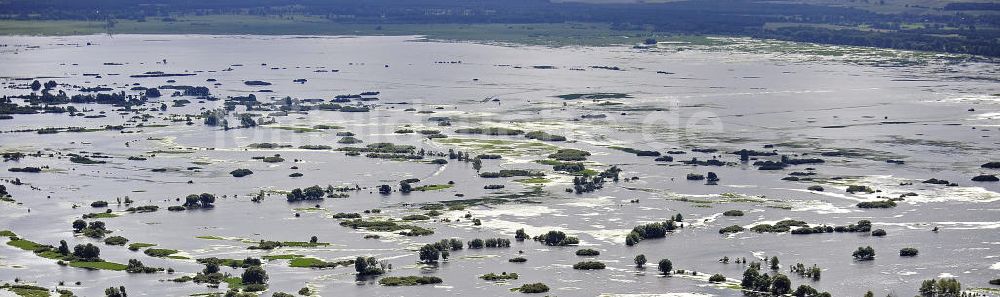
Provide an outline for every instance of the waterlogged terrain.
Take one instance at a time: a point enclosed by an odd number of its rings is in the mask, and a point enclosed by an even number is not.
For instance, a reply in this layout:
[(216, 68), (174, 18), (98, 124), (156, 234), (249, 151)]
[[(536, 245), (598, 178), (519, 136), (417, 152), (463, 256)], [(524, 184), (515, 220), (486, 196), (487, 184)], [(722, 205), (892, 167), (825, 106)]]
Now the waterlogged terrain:
[[(546, 47), (426, 41), (416, 37), (337, 37), (118, 35), (58, 37), (3, 37), (0, 48), (2, 184), (0, 226), (7, 244), (0, 245), (0, 280), (71, 291), (78, 296), (101, 296), (107, 287), (125, 286), (130, 296), (210, 295), (247, 287), (247, 258), (260, 259), (268, 277), (265, 295), (306, 290), (317, 296), (368, 296), (516, 295), (523, 284), (544, 283), (552, 296), (644, 295), (677, 296), (737, 296), (749, 261), (763, 264), (760, 273), (788, 275), (793, 290), (803, 284), (834, 296), (915, 295), (923, 280), (954, 277), (965, 291), (994, 297), (1000, 287), (988, 283), (1000, 276), (1000, 184), (994, 181), (1000, 160), (1000, 69), (995, 61), (964, 57), (723, 38), (708, 46), (669, 42), (647, 50), (628, 47)], [(99, 247), (99, 262), (84, 250), (59, 253), (60, 240), (72, 248), (89, 243)], [(859, 246), (875, 250), (874, 260), (852, 258)], [(461, 250), (447, 245), (424, 247), (444, 239), (457, 239)], [(669, 277), (657, 269), (661, 258), (672, 261)], [(359, 256), (376, 258), (366, 270), (355, 262)], [(649, 263), (637, 269), (633, 258), (642, 253)], [(903, 248), (916, 248), (916, 257), (899, 256)], [(218, 275), (205, 270), (208, 262), (217, 263)], [(514, 238), (518, 231), (540, 240)], [(447, 251), (447, 260), (426, 256)], [(810, 271), (798, 274), (797, 262)], [(420, 280), (391, 277), (426, 276)]]

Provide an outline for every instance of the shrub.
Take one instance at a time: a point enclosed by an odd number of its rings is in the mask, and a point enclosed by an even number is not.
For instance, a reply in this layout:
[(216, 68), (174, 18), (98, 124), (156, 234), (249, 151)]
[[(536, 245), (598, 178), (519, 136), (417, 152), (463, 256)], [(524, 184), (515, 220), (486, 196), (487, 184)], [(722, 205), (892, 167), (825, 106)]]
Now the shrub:
[(710, 282), (718, 283), (720, 282), (724, 282), (726, 281), (726, 277), (724, 275), (720, 274), (713, 274), (709, 279)]
[(861, 261), (873, 260), (875, 256), (875, 252), (873, 248), (869, 246), (867, 247), (858, 247), (858, 249), (851, 255), (857, 260), (863, 260)]
[(916, 248), (908, 247), (907, 248), (903, 248), (899, 251), (899, 255), (903, 257), (910, 257), (917, 256), (919, 252)]
[(491, 281), (514, 280), (518, 279), (518, 277), (519, 277), (517, 273), (511, 273), (509, 274), (505, 272), (504, 272), (500, 274), (490, 273), (480, 276), (480, 279)]
[(857, 185), (849, 185), (845, 192), (852, 193), (852, 194), (858, 192), (872, 193), (876, 192), (874, 190), (867, 186)]
[(312, 293), (310, 289), (306, 287), (302, 287), (298, 292), (299, 295), (306, 296), (311, 295)]
[(423, 220), (427, 220), (431, 218), (425, 215), (413, 214), (415, 215), (409, 215), (402, 217), (402, 220), (408, 221)]
[(596, 270), (605, 269), (606, 267), (605, 263), (594, 261), (582, 261), (584, 262), (579, 262), (573, 265), (573, 269), (582, 270)]
[(385, 286), (408, 286), (421, 285), (442, 283), (444, 281), (438, 277), (430, 276), (405, 276), (403, 277), (385, 277), (379, 280), (379, 284)]
[(238, 169), (231, 171), (230, 174), (235, 177), (242, 177), (247, 176), (253, 174), (253, 171), (252, 171), (248, 169)]
[(544, 141), (564, 141), (567, 139), (563, 136), (550, 134), (542, 131), (533, 131), (525, 134), (526, 138), (539, 140)]
[(890, 200), (884, 200), (882, 201), (878, 201), (870, 202), (872, 201), (861, 202), (856, 205), (857, 207), (862, 208), (891, 208), (896, 207), (896, 203), (894, 201)]
[(592, 249), (580, 249), (574, 253), (578, 256), (597, 256), (601, 253), (599, 251)]
[(745, 230), (746, 229), (741, 226), (737, 225), (733, 225), (731, 226), (725, 227), (719, 230), (720, 235), (721, 234), (736, 233), (741, 232)]
[(523, 257), (516, 257), (508, 260), (509, 262), (514, 263), (523, 263), (527, 261), (527, 259)]
[(871, 232), (872, 237), (873, 236), (881, 237), (887, 235), (886, 231), (882, 229), (877, 229)]
[(105, 244), (112, 245), (124, 246), (128, 241), (129, 240), (121, 236), (113, 236), (105, 239), (104, 242)]
[(724, 216), (744, 216), (744, 212), (740, 210), (728, 210), (723, 213)]
[(522, 293), (543, 293), (549, 291), (549, 287), (543, 283), (533, 283), (529, 284), (525, 284), (520, 287), (515, 289), (516, 290)]
[(585, 151), (573, 149), (560, 149), (555, 153), (548, 155), (549, 158), (561, 161), (581, 161), (586, 160), (587, 157), (591, 155), (591, 153)]

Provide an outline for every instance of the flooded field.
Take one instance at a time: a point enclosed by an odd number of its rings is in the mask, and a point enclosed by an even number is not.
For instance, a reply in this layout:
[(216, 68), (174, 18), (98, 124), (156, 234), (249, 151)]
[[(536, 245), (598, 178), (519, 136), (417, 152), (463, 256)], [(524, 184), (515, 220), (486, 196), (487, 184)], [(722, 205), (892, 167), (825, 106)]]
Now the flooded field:
[[(787, 275), (793, 290), (804, 284), (835, 296), (914, 296), (924, 279), (956, 278), (966, 292), (997, 297), (1000, 287), (988, 283), (1000, 276), (1000, 114), (1000, 64), (989, 59), (858, 49), (726, 38), (717, 45), (661, 44), (651, 49), (615, 47), (548, 47), (427, 41), (417, 37), (371, 37), (98, 35), (93, 36), (0, 38), (0, 112), (0, 186), (10, 195), (0, 202), (0, 228), (10, 240), (0, 247), (0, 282), (70, 290), (78, 296), (101, 296), (108, 286), (126, 286), (130, 296), (205, 296), (249, 286), (239, 279), (248, 269), (229, 259), (260, 258), (268, 276), (263, 296), (306, 289), (315, 296), (517, 296), (523, 284), (544, 283), (552, 296), (738, 296), (749, 261), (762, 263), (761, 273)], [(99, 263), (57, 253), (62, 239), (71, 247), (90, 243), (100, 248)], [(395, 287), (386, 277), (437, 276), (439, 283)], [(357, 257), (375, 257), (384, 273), (358, 273)], [(124, 272), (131, 258), (162, 271)], [(874, 260), (856, 260), (851, 253), (868, 246), (875, 250)], [(793, 272), (796, 263), (820, 269), (821, 277)], [(480, 275), (517, 273), (516, 279), (484, 280)], [(457, 238), (461, 249), (426, 244)], [(578, 269), (584, 261), (599, 261), (604, 269)], [(661, 258), (672, 262), (667, 276), (658, 269)], [(421, 247), (435, 249), (433, 260), (421, 258)], [(550, 238), (559, 233), (579, 239), (577, 243)], [(917, 256), (899, 256), (904, 247), (920, 250)], [(652, 223), (666, 233), (633, 228)], [(641, 253), (649, 262), (640, 269), (633, 260)], [(600, 255), (578, 256), (580, 249), (595, 249)], [(221, 279), (204, 269), (216, 262)], [(530, 238), (516, 240), (519, 229)]]

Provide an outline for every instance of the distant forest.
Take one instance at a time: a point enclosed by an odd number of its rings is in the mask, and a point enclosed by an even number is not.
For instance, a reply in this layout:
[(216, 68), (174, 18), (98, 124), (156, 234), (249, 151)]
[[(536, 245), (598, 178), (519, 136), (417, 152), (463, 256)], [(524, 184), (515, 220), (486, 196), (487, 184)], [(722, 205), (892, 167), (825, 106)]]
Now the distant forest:
[(102, 21), (120, 19), (143, 20), (149, 18), (167, 19), (182, 15), (240, 14), (249, 15), (307, 15), (324, 17), (333, 22), (362, 24), (495, 23), (540, 23), (591, 22), (610, 23), (614, 29), (626, 30), (639, 29), (667, 33), (747, 36), (783, 40), (970, 54), (1000, 57), (1000, 19), (997, 15), (998, 3), (955, 3), (944, 6), (945, 13), (924, 15), (902, 14), (882, 14), (859, 9), (750, 0), (697, 0), (651, 4), (610, 4), (554, 3), (544, 0), (199, 0), (0, 0), (0, 19), (19, 20), (85, 20)]

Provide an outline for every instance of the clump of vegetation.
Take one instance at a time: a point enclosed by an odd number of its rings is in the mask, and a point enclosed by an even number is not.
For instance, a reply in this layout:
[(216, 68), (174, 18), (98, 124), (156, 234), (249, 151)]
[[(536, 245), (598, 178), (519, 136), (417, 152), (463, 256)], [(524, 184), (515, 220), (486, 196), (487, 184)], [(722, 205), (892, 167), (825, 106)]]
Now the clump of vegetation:
[(153, 257), (168, 257), (174, 254), (179, 253), (179, 251), (171, 249), (158, 249), (150, 248), (152, 249), (147, 249), (143, 252), (147, 255)]
[(384, 273), (391, 266), (385, 261), (380, 261), (373, 257), (368, 257), (358, 256), (354, 261), (355, 270), (358, 275), (380, 275)]
[(561, 161), (584, 161), (587, 157), (591, 155), (589, 152), (575, 149), (561, 149), (554, 153), (549, 155), (548, 158), (549, 158)]
[(441, 278), (433, 276), (410, 276), (396, 277), (385, 277), (379, 280), (379, 284), (385, 286), (410, 286), (442, 283), (443, 281)]
[(414, 215), (407, 215), (401, 218), (402, 220), (407, 221), (427, 220), (431, 219), (430, 218), (429, 216), (417, 214), (412, 214)]
[(152, 246), (156, 246), (156, 244), (144, 243), (131, 243), (130, 245), (129, 243), (128, 249), (132, 251), (137, 251), (143, 248), (152, 247)]
[(807, 223), (803, 221), (788, 219), (790, 220), (783, 220), (778, 222), (774, 225), (766, 224), (762, 224), (756, 225), (750, 228), (750, 230), (755, 232), (762, 233), (781, 233), (790, 231), (792, 227), (808, 227)]
[(900, 249), (899, 254), (902, 257), (912, 257), (917, 256), (919, 252), (918, 249), (910, 247), (906, 247), (908, 248), (904, 248)]
[(838, 226), (834, 227), (830, 226), (817, 226), (813, 227), (805, 226), (792, 230), (790, 234), (804, 234), (827, 233), (838, 232), (836, 233), (849, 232), (870, 232), (872, 227), (870, 220), (861, 220), (856, 223), (845, 226)]
[(566, 141), (566, 137), (558, 135), (551, 134), (541, 131), (533, 131), (525, 134), (526, 138), (544, 141)]
[(130, 259), (126, 268), (126, 272), (131, 273), (154, 273), (165, 270), (162, 268), (150, 267), (146, 266), (140, 261), (136, 259)]
[(869, 246), (865, 247), (858, 247), (858, 249), (851, 254), (856, 260), (865, 261), (874, 260), (875, 256), (875, 252), (873, 248)]
[(88, 237), (95, 238), (102, 238), (106, 235), (112, 232), (112, 231), (106, 229), (106, 224), (101, 221), (93, 221), (88, 223), (82, 220), (77, 220), (72, 223), (72, 225), (75, 233), (78, 233)]
[(582, 261), (584, 262), (579, 262), (573, 265), (573, 269), (582, 270), (597, 270), (604, 269), (607, 267), (604, 263), (596, 261)]
[(108, 245), (113, 245), (124, 246), (128, 241), (129, 240), (124, 237), (120, 236), (111, 236), (113, 237), (109, 237), (104, 240), (104, 243)]
[(231, 171), (230, 174), (235, 177), (242, 177), (247, 176), (253, 174), (253, 171), (252, 171), (248, 169), (238, 169)]
[(579, 243), (579, 238), (567, 236), (564, 232), (560, 231), (548, 231), (547, 233), (534, 237), (534, 240), (542, 243), (549, 246), (561, 246), (574, 245)]
[(600, 255), (600, 252), (596, 250), (587, 248), (588, 249), (580, 249), (575, 252), (576, 256), (596, 256)]
[(498, 172), (486, 172), (480, 173), (480, 177), (485, 178), (513, 177), (543, 177), (546, 175), (544, 173), (530, 170), (510, 169), (505, 169)]
[(517, 273), (512, 273), (508, 274), (507, 272), (503, 272), (500, 274), (490, 273), (480, 276), (479, 278), (484, 280), (491, 281), (517, 280), (519, 276), (518, 275)]
[(709, 278), (709, 282), (716, 283), (726, 282), (726, 278), (724, 275), (720, 274), (714, 274)]
[(746, 229), (744, 227), (737, 225), (734, 225), (726, 227), (720, 229), (719, 232), (721, 234), (725, 234), (742, 232)]
[(434, 233), (433, 231), (425, 228), (413, 225), (402, 224), (390, 221), (368, 221), (360, 219), (341, 221), (340, 226), (350, 227), (356, 229), (365, 229), (370, 231), (383, 232), (392, 232), (401, 231), (397, 234), (408, 236), (419, 236), (430, 235)]
[(744, 216), (744, 212), (740, 210), (728, 210), (723, 213), (724, 216)]
[(550, 290), (548, 286), (543, 283), (531, 283), (529, 284), (525, 284), (520, 287), (512, 289), (512, 291), (518, 291), (522, 293), (544, 293)]
[(314, 269), (333, 268), (339, 266), (346, 266), (354, 263), (354, 260), (335, 262), (330, 262), (315, 258), (309, 257), (297, 257), (289, 260), (289, 266), (297, 268), (316, 268)]
[(297, 188), (286, 194), (286, 200), (289, 202), (305, 201), (316, 200), (323, 200), (328, 194), (332, 194), (332, 191), (329, 193), (318, 185), (316, 185), (301, 189)]
[(872, 187), (861, 185), (849, 185), (845, 192), (847, 192), (852, 194), (860, 192), (867, 193), (873, 193), (876, 191), (871, 188)]
[(677, 227), (675, 220), (682, 219), (682, 215), (678, 214), (676, 216), (671, 218), (665, 222), (650, 223), (634, 227), (632, 231), (626, 236), (626, 245), (631, 246), (636, 244), (645, 239), (664, 238), (668, 232), (673, 232)]
[(883, 200), (881, 201), (868, 201), (857, 203), (856, 207), (863, 208), (891, 208), (896, 207), (897, 203), (891, 200)]

